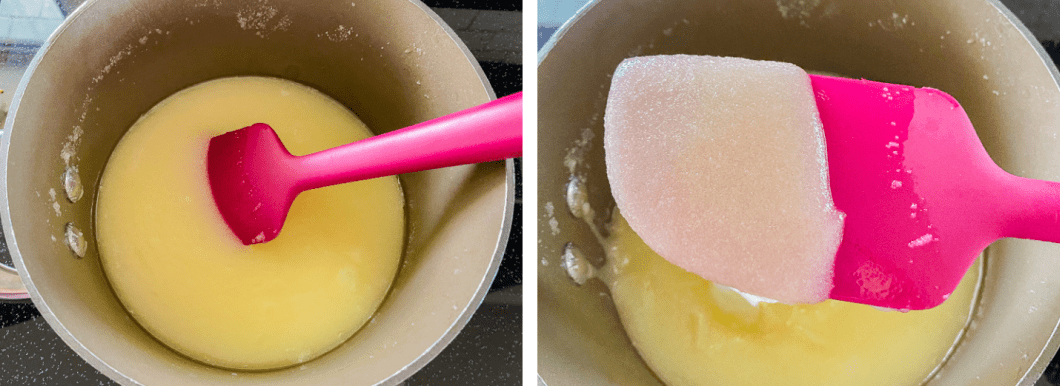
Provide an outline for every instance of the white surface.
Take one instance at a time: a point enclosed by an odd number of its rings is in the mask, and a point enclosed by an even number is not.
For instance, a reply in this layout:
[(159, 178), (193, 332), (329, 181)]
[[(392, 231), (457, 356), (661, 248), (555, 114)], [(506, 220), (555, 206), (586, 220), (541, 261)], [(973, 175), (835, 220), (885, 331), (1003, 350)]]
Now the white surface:
[(590, 0), (538, 0), (538, 23), (539, 27), (552, 28), (556, 28), (562, 25), (565, 21), (571, 17), (583, 6)]
[(60, 25), (64, 18), (56, 2), (43, 0), (0, 0), (0, 41), (27, 44), (40, 44)]

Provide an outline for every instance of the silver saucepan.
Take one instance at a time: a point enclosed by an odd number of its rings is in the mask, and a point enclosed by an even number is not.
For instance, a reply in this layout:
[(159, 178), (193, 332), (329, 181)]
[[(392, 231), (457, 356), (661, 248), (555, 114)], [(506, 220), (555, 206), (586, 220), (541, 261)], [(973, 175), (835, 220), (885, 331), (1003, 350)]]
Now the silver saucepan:
[[(177, 354), (151, 337), (126, 314), (102, 272), (96, 247), (93, 211), (100, 174), (117, 142), (138, 117), (167, 96), (193, 84), (225, 76), (256, 75), (286, 78), (314, 87), (349, 107), (377, 134), (390, 131), (489, 101), (494, 95), (479, 66), (456, 35), (432, 11), (418, 1), (398, 0), (304, 2), (296, 0), (221, 1), (90, 0), (70, 16), (39, 51), (14, 95), (0, 151), (0, 206), (5, 236), (21, 281), (0, 278), (0, 284), (14, 287), (7, 297), (29, 297), (61, 338), (94, 367), (123, 385), (281, 385), (396, 384), (420, 369), (453, 339), (482, 301), (500, 263), (511, 222), (514, 195), (513, 162), (498, 162), (402, 175), (408, 225), (406, 252), (393, 286), (372, 322), (338, 348), (302, 366), (264, 372), (234, 372), (205, 365)], [(84, 193), (67, 195), (75, 174)], [(74, 252), (83, 245), (83, 258)]]
[[(609, 298), (598, 295), (607, 289), (597, 281), (576, 287), (559, 264), (565, 244), (573, 241), (589, 258), (602, 254), (588, 227), (566, 211), (565, 188), (571, 173), (564, 161), (572, 154), (584, 159), (576, 173), (584, 174), (591, 203), (596, 208), (613, 208), (602, 157), (603, 112), (612, 72), (624, 57), (655, 54), (701, 54), (792, 62), (806, 69), (948, 91), (962, 103), (991, 157), (1007, 171), (1024, 177), (1060, 181), (1060, 74), (1027, 29), (997, 0), (886, 1), (824, 0), (743, 1), (739, 0), (596, 0), (581, 10), (545, 47), (539, 63), (539, 222), (555, 218), (556, 232), (549, 226), (539, 226), (539, 249), (544, 263), (539, 266), (539, 376), (548, 385), (660, 385), (628, 341)], [(1057, 328), (1060, 321), (1060, 244), (1006, 239), (989, 247), (982, 292), (967, 332), (938, 372), (928, 381), (928, 385), (1033, 385), (1058, 349)]]

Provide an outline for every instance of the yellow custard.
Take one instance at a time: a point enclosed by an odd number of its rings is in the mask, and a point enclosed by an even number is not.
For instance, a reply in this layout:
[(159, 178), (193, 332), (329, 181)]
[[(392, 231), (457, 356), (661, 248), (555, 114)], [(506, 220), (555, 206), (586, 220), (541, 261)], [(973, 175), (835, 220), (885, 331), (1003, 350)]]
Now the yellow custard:
[(670, 263), (652, 251), (632, 230), (616, 209), (612, 220), (610, 236), (603, 240), (609, 257), (599, 275), (608, 285), (625, 330), (641, 356), (658, 377), (669, 386), (698, 385), (748, 386), (767, 385), (825, 385), (888, 386), (921, 384), (945, 358), (966, 325), (975, 299), (976, 284), (979, 280), (979, 261), (972, 266), (950, 298), (942, 305), (933, 309), (906, 313), (879, 310), (869, 306), (830, 300), (812, 305), (760, 304), (754, 307), (734, 291), (715, 285)]
[(96, 225), (102, 265), (115, 292), (134, 319), (157, 339), (188, 357), (217, 366), (236, 369), (270, 369), (301, 363), (325, 353), (349, 338), (367, 322), (382, 301), (396, 273), (404, 242), (404, 199), (397, 177), (380, 178), (303, 192), (294, 202), (281, 233), (273, 242), (243, 246), (220, 218), (209, 189), (205, 161), (209, 138), (259, 122), (270, 123), (290, 152), (299, 156), (369, 137), (371, 131), (347, 108), (314, 89), (290, 81), (259, 77), (237, 77), (214, 80), (193, 86), (165, 99), (140, 118), (120, 141), (107, 164), (101, 180), (97, 204)]

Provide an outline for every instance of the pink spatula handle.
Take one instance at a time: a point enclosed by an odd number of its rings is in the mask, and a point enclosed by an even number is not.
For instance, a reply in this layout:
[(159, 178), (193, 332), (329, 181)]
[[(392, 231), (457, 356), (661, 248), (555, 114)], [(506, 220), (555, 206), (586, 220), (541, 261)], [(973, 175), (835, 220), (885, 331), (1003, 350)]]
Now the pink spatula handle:
[(980, 195), (995, 200), (991, 203), (996, 212), (995, 217), (999, 223), (997, 238), (1011, 237), (1060, 243), (1060, 183), (1019, 177), (1006, 174), (999, 176), (1002, 180), (992, 192), (986, 192)]
[(458, 165), (486, 162), (521, 156), (522, 104), (522, 93), (520, 92), (491, 102), (395, 131), (297, 158), (305, 172), (298, 183), (298, 190), (303, 190), (385, 176)]

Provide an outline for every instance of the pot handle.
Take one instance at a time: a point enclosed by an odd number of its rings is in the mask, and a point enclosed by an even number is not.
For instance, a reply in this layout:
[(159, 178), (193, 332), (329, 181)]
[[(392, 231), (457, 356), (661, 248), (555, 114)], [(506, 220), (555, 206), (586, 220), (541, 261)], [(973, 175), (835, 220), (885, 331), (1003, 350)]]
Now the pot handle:
[[(16, 269), (0, 261), (0, 302), (22, 301), (30, 298), (29, 294)], [(0, 255), (5, 256), (4, 261), (11, 261), (10, 253), (1, 227), (0, 230)], [(0, 115), (0, 137), (7, 133), (3, 126), (3, 118), (6, 118), (6, 112)]]
[(0, 302), (20, 301), (29, 299), (29, 295), (27, 290), (16, 271), (9, 267), (0, 265)]

